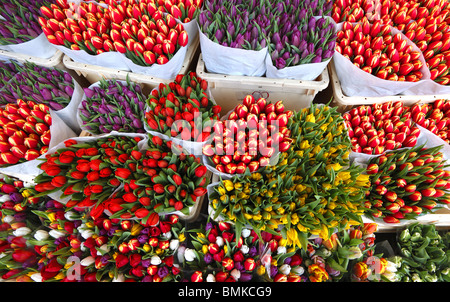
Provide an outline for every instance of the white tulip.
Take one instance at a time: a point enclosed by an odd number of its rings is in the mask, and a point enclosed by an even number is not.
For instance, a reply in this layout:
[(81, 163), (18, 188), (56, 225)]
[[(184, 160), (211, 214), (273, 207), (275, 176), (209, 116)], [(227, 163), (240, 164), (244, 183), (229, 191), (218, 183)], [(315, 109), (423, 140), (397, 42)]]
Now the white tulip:
[(172, 250), (174, 250), (178, 248), (179, 244), (179, 240), (178, 239), (174, 239), (170, 241), (169, 248)]
[(76, 215), (73, 211), (69, 211), (65, 212), (64, 216), (67, 220), (72, 221), (77, 220)]
[(14, 221), (14, 217), (10, 215), (5, 216), (3, 218), (3, 222), (10, 224)]
[(85, 267), (87, 267), (92, 264), (95, 263), (95, 259), (91, 256), (89, 256), (81, 260), (80, 264)]
[(66, 233), (59, 231), (55, 230), (51, 230), (49, 233), (50, 236), (56, 239), (61, 237), (66, 235), (64, 234)]
[(285, 275), (289, 275), (289, 274), (291, 270), (291, 266), (287, 264), (283, 264), (279, 269), (280, 272)]
[(169, 232), (163, 233), (162, 236), (167, 239), (171, 239), (172, 238), (172, 234), (169, 230)]
[(97, 251), (97, 255), (99, 255), (99, 256), (105, 253), (108, 253), (110, 251), (110, 247), (106, 244), (103, 244), (103, 245), (99, 247)]
[(35, 273), (31, 275), (30, 276), (30, 277), (33, 281), (38, 282), (42, 282), (42, 278), (43, 280), (41, 273)]
[(287, 251), (285, 246), (278, 246), (277, 250), (277, 254), (285, 254)]
[(237, 281), (238, 281), (241, 275), (240, 271), (236, 269), (233, 269), (230, 274), (231, 274), (232, 277)]
[(49, 237), (49, 233), (47, 231), (43, 230), (37, 230), (34, 236), (35, 239), (39, 241), (47, 239)]
[(247, 238), (249, 235), (250, 237), (251, 231), (252, 230), (245, 228), (241, 231), (243, 232), (241, 233), (243, 238)]
[(300, 276), (300, 275), (304, 275), (302, 274), (306, 271), (305, 270), (302, 266), (298, 266), (291, 269), (292, 274), (293, 273)]
[(240, 249), (243, 254), (247, 254), (249, 251), (249, 247), (246, 245), (242, 245), (241, 249)]
[(184, 255), (186, 261), (193, 261), (196, 257), (194, 250), (190, 249), (191, 248), (186, 248)]
[(153, 265), (157, 265), (161, 264), (162, 261), (160, 257), (156, 255), (155, 255), (151, 257), (151, 264)]
[(224, 241), (222, 237), (221, 236), (217, 236), (216, 239), (216, 244), (220, 247), (224, 245)]
[(26, 236), (27, 234), (31, 233), (31, 229), (27, 227), (21, 227), (17, 229), (13, 232), (14, 237), (15, 236), (18, 237), (22, 236)]
[(81, 233), (81, 236), (85, 239), (89, 239), (87, 238), (93, 237), (91, 236), (95, 233), (92, 230), (88, 229), (87, 230), (83, 230)]
[(113, 278), (112, 282), (124, 282), (125, 279), (123, 274), (119, 274), (119, 275)]
[(216, 280), (214, 275), (210, 273), (206, 278), (206, 282), (215, 282)]
[(10, 195), (4, 195), (0, 196), (0, 203), (4, 203), (3, 202), (11, 200), (9, 196)]

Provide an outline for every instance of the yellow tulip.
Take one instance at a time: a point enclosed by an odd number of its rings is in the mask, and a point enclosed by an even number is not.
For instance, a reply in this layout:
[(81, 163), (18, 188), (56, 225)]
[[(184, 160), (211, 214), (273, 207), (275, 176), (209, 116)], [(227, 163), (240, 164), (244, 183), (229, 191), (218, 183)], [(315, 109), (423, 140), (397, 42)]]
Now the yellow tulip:
[(302, 247), (300, 241), (298, 237), (298, 234), (296, 230), (291, 228), (290, 227), (287, 231), (287, 237), (288, 245), (291, 245), (295, 247), (297, 246), (300, 248)]
[(232, 191), (234, 189), (234, 185), (232, 181), (228, 180), (224, 180), (223, 183), (224, 186), (227, 191)]

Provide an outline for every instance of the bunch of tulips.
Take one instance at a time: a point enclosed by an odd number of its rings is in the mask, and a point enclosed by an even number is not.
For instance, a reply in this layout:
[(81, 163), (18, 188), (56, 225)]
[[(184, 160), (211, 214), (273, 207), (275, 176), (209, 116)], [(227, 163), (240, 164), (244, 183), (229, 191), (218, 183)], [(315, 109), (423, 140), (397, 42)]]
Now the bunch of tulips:
[(396, 102), (389, 102), (358, 106), (343, 114), (343, 117), (346, 122), (348, 133), (352, 143), (352, 149), (354, 152), (379, 155), (389, 150), (394, 150), (404, 147), (412, 147), (416, 145), (421, 130), (413, 123), (412, 113), (409, 107), (403, 105), (401, 101)]
[(425, 128), (435, 134), (448, 143), (450, 142), (449, 128), (447, 127), (450, 125), (449, 118), (449, 114), (450, 104), (448, 100), (440, 99), (432, 103), (422, 104), (416, 104), (411, 107), (411, 118), (416, 124), (421, 126)]
[(384, 24), (379, 20), (372, 23), (368, 21), (357, 23), (343, 22), (341, 30), (337, 32), (336, 51), (351, 61), (357, 67), (366, 72), (384, 80), (397, 81), (416, 82), (423, 78), (423, 74), (420, 70), (424, 64), (421, 60), (421, 52), (413, 50), (413, 46), (403, 37), (401, 33), (393, 34), (390, 25)]
[(172, 14), (164, 13), (154, 1), (136, 1), (132, 0), (122, 1), (108, 1), (97, 3), (89, 3), (85, 2), (77, 3), (64, 0), (59, 0), (52, 4), (40, 7), (43, 17), (39, 17), (39, 22), (47, 38), (52, 44), (61, 45), (73, 50), (85, 50), (88, 54), (95, 55), (107, 52), (118, 52), (123, 54), (137, 65), (148, 66), (155, 64), (163, 65), (167, 63), (176, 53), (182, 47), (186, 46), (188, 42), (188, 35), (183, 26)]
[(387, 152), (383, 155), (371, 159), (368, 164), (366, 173), (370, 175), (371, 187), (367, 194), (364, 204), (366, 208), (366, 215), (377, 218), (381, 218), (387, 223), (398, 223), (402, 220), (407, 219), (413, 219), (423, 213), (430, 213), (436, 206), (449, 204), (449, 195), (447, 191), (449, 184), (450, 173), (446, 168), (446, 164), (441, 151), (442, 146), (430, 148), (423, 148), (423, 145), (410, 148)]

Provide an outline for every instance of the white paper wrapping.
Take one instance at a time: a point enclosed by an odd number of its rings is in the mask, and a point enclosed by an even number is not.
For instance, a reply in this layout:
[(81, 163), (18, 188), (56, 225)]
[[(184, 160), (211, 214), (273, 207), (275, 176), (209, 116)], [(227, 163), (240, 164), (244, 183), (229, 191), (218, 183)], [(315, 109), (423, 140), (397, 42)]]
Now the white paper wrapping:
[(296, 80), (312, 81), (317, 79), (317, 78), (324, 70), (327, 66), (331, 59), (331, 58), (319, 63), (313, 63), (303, 64), (295, 66), (286, 67), (282, 69), (278, 69), (274, 66), (270, 55), (267, 55), (265, 60), (266, 62), (266, 77), (269, 78), (295, 79)]
[(18, 44), (4, 45), (0, 45), (0, 49), (16, 53), (19, 53), (41, 58), (45, 59), (49, 59), (56, 53), (56, 49), (55, 45), (51, 44), (46, 37), (44, 33), (41, 33), (38, 37), (26, 42)]
[(81, 86), (73, 78), (74, 88), (73, 94), (69, 103), (65, 108), (54, 112), (60, 118), (77, 134), (81, 133), (81, 129), (78, 124), (77, 119), (77, 108), (81, 101), (83, 94), (83, 90)]
[[(417, 82), (405, 82), (385, 80), (370, 74), (355, 66), (352, 62), (336, 51), (333, 56), (333, 63), (343, 91), (346, 96), (354, 96), (377, 97), (396, 95), (403, 94), (407, 91), (412, 89), (425, 82), (425, 80), (429, 80), (431, 75), (423, 55), (421, 54), (419, 59), (422, 61), (423, 65), (420, 71), (422, 72), (423, 76), (421, 80)], [(403, 39), (406, 40), (408, 45), (412, 45), (414, 51), (420, 51), (418, 47), (399, 31), (395, 28), (391, 27), (391, 33), (394, 34), (401, 33)], [(342, 30), (342, 22), (337, 25), (337, 31)]]
[(212, 41), (199, 29), (200, 44), (202, 57), (208, 72), (221, 74), (245, 76), (262, 76), (266, 73), (265, 59), (268, 54), (268, 47), (258, 51), (233, 48), (220, 45)]

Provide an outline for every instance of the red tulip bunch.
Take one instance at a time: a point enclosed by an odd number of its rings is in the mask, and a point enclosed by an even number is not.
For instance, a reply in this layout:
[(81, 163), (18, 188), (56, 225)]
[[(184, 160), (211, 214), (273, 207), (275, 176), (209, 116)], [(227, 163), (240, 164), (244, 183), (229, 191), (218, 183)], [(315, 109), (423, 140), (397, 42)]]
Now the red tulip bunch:
[(336, 23), (340, 23), (346, 21), (353, 23), (356, 22), (361, 22), (366, 20), (370, 17), (375, 17), (376, 9), (376, 2), (369, 0), (338, 0), (333, 2), (333, 6), (331, 16)]
[(123, 165), (128, 159), (134, 151), (138, 149), (137, 145), (141, 138), (137, 136), (135, 137), (121, 136), (110, 136), (98, 139), (80, 143), (73, 139), (69, 139), (64, 142), (65, 148), (60, 148), (54, 152), (46, 155), (44, 162), (38, 166), (43, 172), (36, 177), (34, 190), (37, 197), (45, 196), (51, 193), (61, 191), (63, 198), (70, 198), (66, 205), (70, 208), (75, 206), (80, 207), (89, 207), (108, 198), (122, 183), (121, 180), (130, 175), (135, 167), (130, 165), (126, 166)]
[[(96, 206), (95, 210), (96, 214), (106, 210), (112, 213), (112, 218), (137, 219), (144, 225), (153, 225), (158, 218), (158, 213), (179, 211), (185, 215), (189, 215), (189, 210), (200, 198), (206, 194), (206, 187), (209, 183), (207, 170), (194, 155), (186, 155), (181, 148), (170, 141), (164, 141), (156, 136), (151, 136), (149, 143), (149, 148), (144, 151), (133, 151), (129, 159), (124, 162), (124, 166), (133, 166), (133, 173), (124, 173), (121, 177), (124, 185), (123, 189), (100, 205)], [(117, 168), (116, 173), (121, 170), (126, 168)]]
[(38, 104), (32, 101), (25, 101), (18, 99), (16, 103), (7, 104), (0, 109), (0, 165), (11, 165), (35, 159), (48, 151), (48, 147), (51, 139), (50, 127), (52, 124), (52, 119), (48, 105)]
[(441, 151), (442, 146), (430, 148), (424, 148), (420, 145), (412, 148), (408, 148), (403, 150), (391, 151), (379, 157), (373, 158), (368, 162), (367, 172), (370, 176), (371, 188), (368, 192), (364, 203), (366, 207), (366, 214), (374, 217), (381, 218), (388, 223), (397, 223), (403, 219), (413, 219), (423, 213), (428, 213), (438, 205), (450, 204), (450, 196), (447, 191), (450, 187), (450, 171), (445, 170), (445, 165)]
[(413, 51), (413, 46), (408, 44), (407, 40), (403, 38), (401, 33), (395, 34), (391, 33), (391, 25), (383, 24), (379, 19), (371, 24), (367, 21), (360, 23), (343, 22), (342, 29), (337, 33), (336, 50), (338, 52), (348, 59), (356, 66), (366, 72), (384, 80), (415, 82), (420, 80), (423, 76), (420, 70), (424, 64), (420, 61), (421, 51)]
[(185, 268), (195, 271), (190, 277), (190, 282), (200, 282), (204, 281), (203, 277), (210, 267), (216, 269), (214, 275), (207, 276), (205, 281), (229, 282), (243, 282), (252, 281), (254, 273), (259, 262), (258, 243), (259, 243), (258, 237), (254, 230), (247, 229), (243, 229), (239, 238), (235, 238), (235, 231), (230, 223), (222, 222), (209, 222), (205, 225), (201, 225), (200, 229), (190, 230), (192, 239), (191, 242), (195, 250), (185, 248)]
[(220, 121), (214, 124), (211, 139), (203, 148), (203, 154), (209, 158), (215, 168), (220, 172), (231, 174), (242, 174), (246, 172), (247, 168), (251, 173), (257, 170), (261, 167), (269, 165), (272, 157), (277, 155), (277, 152), (284, 152), (288, 150), (291, 145), (290, 132), (288, 124), (293, 112), (285, 109), (283, 102), (281, 100), (274, 103), (269, 102), (264, 98), (255, 99), (252, 95), (247, 95), (241, 104), (237, 105), (229, 114), (226, 120)]
[(411, 116), (411, 112), (409, 107), (404, 106), (402, 102), (386, 102), (381, 104), (365, 105), (358, 106), (343, 114), (352, 144), (352, 149), (354, 152), (379, 155), (388, 150), (394, 150), (403, 147), (412, 147), (416, 145), (418, 137), (420, 133), (420, 129), (414, 125)]
[[(41, 6), (41, 12), (44, 17), (39, 18), (39, 22), (47, 38), (52, 44), (64, 46), (73, 50), (84, 50), (89, 54), (94, 55), (113, 51), (122, 53), (136, 64), (144, 66), (150, 66), (154, 64), (166, 64), (180, 48), (186, 46), (188, 42), (188, 36), (182, 23), (178, 23), (175, 17), (170, 14), (163, 13), (153, 1), (142, 1), (138, 2), (131, 0), (117, 1), (109, 0), (102, 3), (86, 2), (77, 3), (64, 0), (59, 0), (49, 6)], [(107, 4), (106, 9), (103, 4)]]
[(191, 72), (186, 75), (179, 74), (174, 81), (167, 84), (161, 83), (158, 88), (153, 90), (147, 100), (148, 108), (145, 113), (145, 119), (150, 130), (158, 132), (170, 137), (177, 137), (187, 141), (203, 142), (210, 136), (213, 122), (219, 119), (221, 108), (213, 102), (208, 94), (208, 85), (207, 81), (197, 76), (195, 72)]
[(427, 129), (438, 136), (442, 139), (448, 143), (450, 143), (450, 103), (448, 100), (440, 99), (428, 104), (416, 104), (411, 107), (412, 120), (417, 124)]
[(96, 273), (96, 281), (109, 281), (113, 280), (126, 281), (158, 282), (165, 281), (175, 281), (181, 279), (180, 270), (174, 262), (173, 256), (183, 237), (184, 230), (177, 215), (161, 216), (155, 225), (145, 227), (133, 220), (119, 219), (112, 219), (105, 215), (101, 216), (90, 224), (86, 223), (84, 228), (80, 227), (83, 232), (90, 231), (91, 235), (84, 242), (84, 246), (88, 248), (90, 263), (85, 269), (93, 268)]
[(148, 0), (146, 1), (141, 1), (147, 4), (153, 3), (157, 6), (160, 11), (164, 12), (169, 13), (173, 16), (178, 20), (182, 21), (183, 23), (187, 23), (195, 19), (199, 13), (200, 10), (203, 4), (203, 0), (169, 0), (171, 1), (165, 0)]

